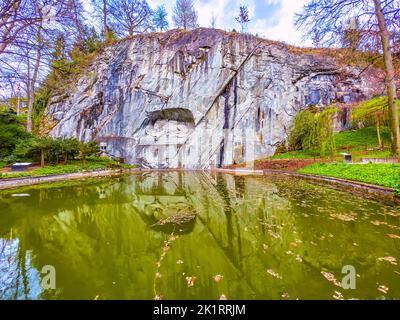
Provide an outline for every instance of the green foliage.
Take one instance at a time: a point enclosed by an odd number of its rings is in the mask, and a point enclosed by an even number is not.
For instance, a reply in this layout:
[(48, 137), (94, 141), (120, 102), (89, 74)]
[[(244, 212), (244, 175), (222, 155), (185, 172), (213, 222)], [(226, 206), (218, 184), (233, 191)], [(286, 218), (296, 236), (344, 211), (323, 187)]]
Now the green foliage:
[(33, 122), (33, 131), (36, 132), (40, 129), (41, 121), (45, 111), (45, 109), (47, 105), (50, 98), (51, 92), (48, 88), (44, 87), (43, 87), (36, 92), (35, 96), (35, 100), (33, 106), (32, 120)]
[(289, 144), (289, 149), (293, 151), (302, 150), (308, 150), (314, 147), (313, 143), (315, 140), (314, 134), (315, 132), (315, 115), (317, 111), (312, 109), (308, 109), (303, 111), (299, 112), (294, 121), (294, 125), (289, 136), (288, 142)]
[(31, 137), (30, 133), (27, 133), (23, 125), (20, 117), (13, 113), (7, 112), (0, 112), (0, 159), (3, 159), (5, 157), (9, 157), (13, 152), (17, 144), (22, 141)]
[[(351, 112), (351, 120), (355, 126), (361, 125), (365, 126), (369, 126), (376, 125), (377, 116), (379, 116), (380, 124), (387, 125), (388, 123), (388, 100), (386, 96), (381, 96), (368, 100), (364, 101), (355, 105)], [(400, 114), (400, 100), (397, 100), (399, 109), (399, 116)]]
[(98, 51), (102, 48), (102, 44), (101, 39), (99, 35), (96, 31), (94, 27), (90, 28), (91, 29), (86, 30), (86, 38), (83, 44), (83, 46), (84, 52), (89, 53), (97, 52)]
[(79, 142), (78, 146), (79, 154), (80, 157), (83, 163), (85, 163), (87, 157), (99, 154), (100, 150), (99, 146), (97, 142), (92, 141), (87, 143), (83, 142)]
[(99, 147), (97, 143), (92, 141), (87, 143), (79, 141), (73, 138), (68, 139), (45, 137), (32, 137), (32, 138), (22, 141), (17, 145), (14, 153), (19, 159), (28, 160), (36, 162), (41, 161), (42, 163), (46, 161), (52, 164), (57, 164), (62, 158), (65, 164), (68, 160), (75, 159), (78, 153), (84, 163), (87, 157), (98, 155), (99, 151)]
[(299, 170), (300, 173), (305, 173), (347, 179), (384, 186), (394, 188), (400, 189), (400, 164), (379, 164), (375, 163), (367, 164), (356, 164), (334, 163), (320, 163), (307, 166)]
[(331, 106), (326, 108), (322, 111), (318, 111), (315, 107), (299, 112), (295, 119), (293, 127), (288, 140), (290, 150), (295, 151), (301, 150), (310, 152), (315, 152), (323, 157), (327, 155), (333, 156), (335, 152), (335, 144), (333, 128), (333, 116), (337, 111), (337, 107)]

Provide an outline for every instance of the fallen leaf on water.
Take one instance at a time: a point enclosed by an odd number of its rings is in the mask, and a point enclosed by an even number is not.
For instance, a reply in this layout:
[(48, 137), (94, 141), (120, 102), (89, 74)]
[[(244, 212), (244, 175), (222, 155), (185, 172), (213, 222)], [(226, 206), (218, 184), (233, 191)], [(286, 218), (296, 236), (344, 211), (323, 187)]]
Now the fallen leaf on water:
[(269, 269), (268, 268), (267, 273), (276, 278), (281, 279), (283, 278), (279, 275), (279, 274), (275, 272), (271, 269)]
[(271, 230), (268, 230), (268, 232), (272, 237), (276, 239), (280, 238), (280, 235), (276, 233)]
[(214, 281), (218, 283), (222, 280), (223, 276), (223, 275), (218, 274), (213, 277)]
[(387, 234), (388, 237), (395, 239), (400, 239), (400, 236), (395, 234)]
[(227, 297), (223, 294), (222, 294), (219, 299), (220, 300), (227, 300)]
[(324, 271), (321, 271), (321, 273), (327, 280), (331, 282), (335, 285), (341, 287), (341, 284), (340, 284), (332, 273)]
[(391, 256), (387, 256), (385, 257), (379, 257), (378, 260), (381, 261), (386, 261), (394, 265), (397, 265), (396, 258)]
[(338, 300), (342, 300), (343, 298), (343, 296), (341, 292), (337, 291), (335, 291), (335, 294), (333, 296), (334, 299)]
[(196, 277), (194, 276), (187, 276), (186, 279), (188, 287), (193, 287), (195, 283), (196, 279)]
[(377, 226), (382, 225), (388, 224), (386, 222), (375, 220), (376, 221), (371, 221), (369, 222)]
[(349, 221), (355, 221), (356, 219), (356, 215), (354, 214), (331, 214), (329, 215), (333, 218), (339, 219), (339, 220), (348, 222)]
[(383, 285), (379, 285), (377, 289), (377, 290), (381, 291), (381, 292), (386, 294), (389, 290), (389, 288), (387, 286)]

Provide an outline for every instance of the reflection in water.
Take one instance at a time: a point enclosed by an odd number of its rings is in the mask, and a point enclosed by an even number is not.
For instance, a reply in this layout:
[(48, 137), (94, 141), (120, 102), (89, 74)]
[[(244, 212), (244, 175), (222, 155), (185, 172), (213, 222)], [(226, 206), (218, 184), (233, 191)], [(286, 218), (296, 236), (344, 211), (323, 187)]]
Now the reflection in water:
[[(29, 193), (30, 197), (14, 198), (11, 191), (3, 191), (0, 195), (0, 298), (5, 299), (197, 299), (217, 299), (223, 294), (229, 299), (381, 298), (400, 298), (399, 212), (396, 208), (369, 201), (341, 192), (294, 179), (203, 173), (148, 172), (121, 178), (101, 179), (58, 185), (27, 187), (18, 192)], [(356, 290), (345, 290), (340, 287), (343, 265), (353, 265), (358, 273)], [(44, 265), (53, 265), (56, 270), (56, 290), (43, 290), (40, 285), (43, 275), (40, 271)]]

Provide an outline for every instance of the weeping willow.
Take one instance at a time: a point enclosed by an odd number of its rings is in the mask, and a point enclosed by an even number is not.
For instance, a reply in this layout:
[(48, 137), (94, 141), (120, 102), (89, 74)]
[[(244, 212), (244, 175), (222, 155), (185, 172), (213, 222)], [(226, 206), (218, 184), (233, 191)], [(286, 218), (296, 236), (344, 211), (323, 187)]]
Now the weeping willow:
[(320, 112), (316, 107), (311, 107), (306, 110), (300, 112), (296, 117), (288, 141), (290, 150), (296, 151), (297, 150), (310, 151), (318, 153), (321, 157), (332, 156), (335, 154), (336, 149), (335, 144), (333, 126), (334, 128), (334, 116), (337, 111), (337, 107), (333, 106), (329, 106)]

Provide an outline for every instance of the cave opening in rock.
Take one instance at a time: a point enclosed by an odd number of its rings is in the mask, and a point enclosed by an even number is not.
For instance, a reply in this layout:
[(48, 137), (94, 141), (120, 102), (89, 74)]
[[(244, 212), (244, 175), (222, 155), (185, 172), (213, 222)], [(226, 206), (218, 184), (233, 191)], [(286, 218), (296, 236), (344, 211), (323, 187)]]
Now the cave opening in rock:
[(148, 113), (147, 118), (143, 124), (144, 134), (140, 139), (137, 149), (137, 159), (140, 164), (152, 168), (166, 168), (181, 167), (186, 162), (182, 158), (182, 153), (178, 152), (187, 139), (193, 131), (195, 127), (193, 114), (190, 110), (182, 108), (169, 108), (167, 109), (159, 110)]

